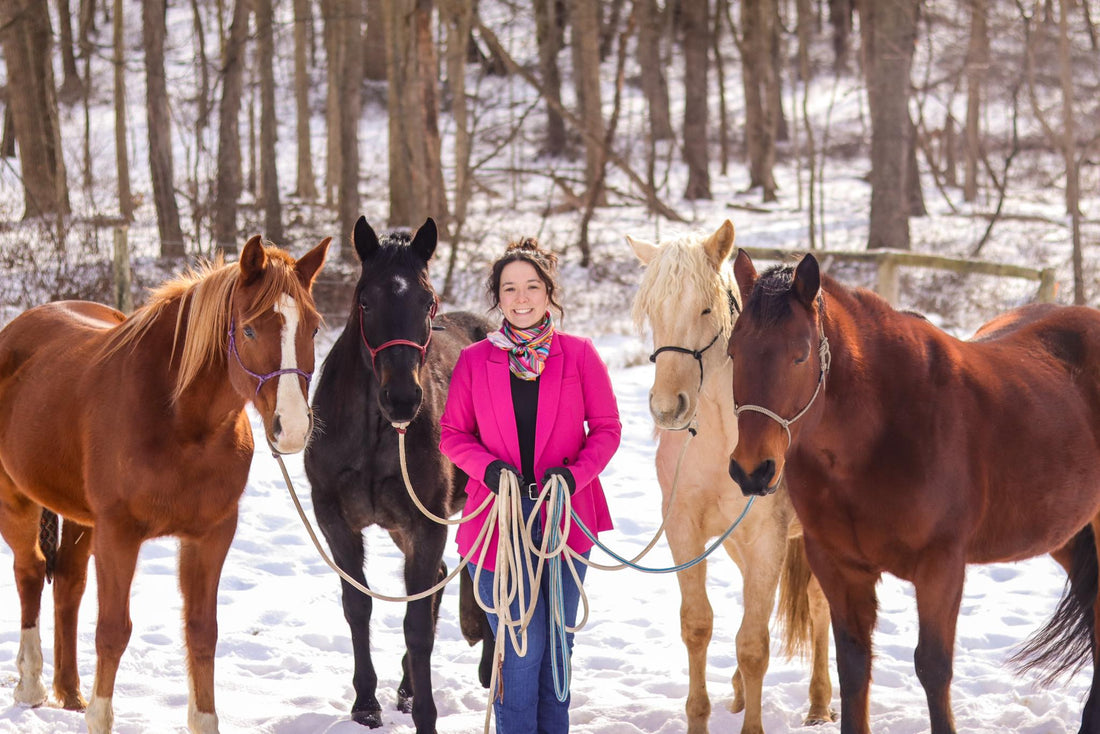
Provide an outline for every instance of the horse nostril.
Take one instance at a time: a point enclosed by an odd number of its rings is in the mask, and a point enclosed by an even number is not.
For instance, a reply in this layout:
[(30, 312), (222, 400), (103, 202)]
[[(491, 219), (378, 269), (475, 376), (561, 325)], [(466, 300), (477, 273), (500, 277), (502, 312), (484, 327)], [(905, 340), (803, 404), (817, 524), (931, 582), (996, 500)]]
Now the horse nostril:
[(274, 417), (272, 427), (274, 436), (278, 437), (282, 433), (282, 429), (280, 416), (277, 413)]
[(678, 394), (678, 406), (677, 415), (683, 416), (687, 410), (688, 404), (688, 398), (686, 393), (682, 392)]
[(754, 473), (755, 477), (766, 491), (775, 475), (776, 469), (776, 464), (774, 460), (768, 459), (761, 464)]

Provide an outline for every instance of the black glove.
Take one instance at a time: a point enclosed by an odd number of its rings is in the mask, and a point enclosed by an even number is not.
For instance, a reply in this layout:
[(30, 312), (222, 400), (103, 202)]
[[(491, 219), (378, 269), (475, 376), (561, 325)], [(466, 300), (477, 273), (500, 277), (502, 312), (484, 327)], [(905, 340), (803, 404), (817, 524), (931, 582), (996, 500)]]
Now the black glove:
[(541, 483), (544, 487), (548, 481), (555, 475), (561, 477), (565, 483), (571, 496), (576, 492), (576, 481), (571, 471), (565, 467), (554, 467), (547, 470), (542, 477)]
[(494, 494), (498, 493), (501, 475), (503, 471), (509, 471), (518, 477), (519, 473), (517, 469), (503, 460), (493, 460), (486, 468), (483, 481), (486, 485)]

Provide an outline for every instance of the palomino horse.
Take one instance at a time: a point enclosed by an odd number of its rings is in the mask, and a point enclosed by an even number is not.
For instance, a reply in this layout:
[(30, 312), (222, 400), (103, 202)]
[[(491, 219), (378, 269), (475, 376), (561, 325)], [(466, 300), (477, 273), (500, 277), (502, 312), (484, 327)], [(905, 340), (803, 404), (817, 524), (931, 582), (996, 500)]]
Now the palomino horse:
[[(1070, 590), (1055, 621), (1028, 651), (1059, 672), (1091, 658), (1097, 648), (1097, 557), (1095, 540), (1100, 514), (1100, 311), (1083, 307), (1025, 306), (993, 320), (970, 343), (954, 339), (917, 315), (899, 312), (870, 291), (849, 289), (822, 275), (815, 257), (806, 255), (797, 266), (775, 267), (759, 277), (747, 254), (740, 251), (735, 263), (736, 278), (746, 306), (728, 342), (740, 440), (731, 457), (729, 470), (747, 495), (774, 492), (783, 476), (804, 529), (807, 555), (831, 606), (841, 692), (841, 732), (869, 733), (868, 697), (877, 602), (875, 587), (884, 571), (914, 584), (919, 625), (914, 667), (927, 696), (932, 734), (955, 733), (949, 695), (955, 634), (967, 564), (1018, 560), (1049, 552), (1070, 572)], [(1080, 732), (1100, 732), (1100, 687), (1095, 668)]]
[[(728, 259), (734, 240), (734, 228), (728, 220), (711, 236), (690, 235), (660, 246), (626, 238), (647, 268), (632, 310), (639, 328), (648, 320), (654, 336), (656, 373), (649, 406), (658, 430), (657, 473), (668, 514), (666, 532), (674, 560), (681, 564), (702, 552), (708, 540), (723, 533), (746, 506), (727, 474), (727, 457), (738, 441), (729, 387), (732, 366), (722, 351), (740, 308)], [(762, 732), (761, 713), (762, 682), (769, 662), (769, 623), (781, 574), (785, 580), (780, 602), (788, 653), (811, 647), (812, 661), (808, 723), (831, 721), (831, 686), (828, 670), (828, 608), (821, 591), (806, 569), (797, 522), (785, 491), (757, 503), (723, 545), (743, 576), (744, 615), (736, 639), (738, 666), (733, 678), (733, 711), (745, 710), (742, 734)], [(706, 592), (706, 565), (701, 563), (677, 574), (681, 592), (681, 632), (689, 656), (688, 732), (706, 732), (711, 707), (706, 691), (706, 656), (714, 617)], [(680, 460), (690, 427), (698, 431)], [(674, 498), (669, 502), (678, 463), (680, 467)]]
[[(447, 575), (442, 560), (448, 529), (425, 516), (407, 494), (400, 463), (398, 430), (405, 431), (410, 481), (419, 500), (436, 516), (447, 516), (464, 507), (466, 478), (439, 450), (439, 419), (445, 404), (451, 374), (462, 347), (485, 337), (488, 322), (472, 313), (436, 314), (437, 298), (428, 276), (428, 263), (437, 245), (437, 230), (431, 218), (410, 238), (406, 233), (389, 233), (381, 241), (362, 216), (354, 228), (354, 245), (363, 265), (346, 325), (325, 360), (313, 402), (320, 431), (305, 453), (305, 469), (311, 484), (315, 515), (339, 567), (365, 586), (363, 528), (375, 524), (387, 530), (405, 556), (405, 586), (410, 595), (428, 589)], [(433, 596), (408, 603), (404, 626), (406, 649), (397, 707), (411, 714), (418, 734), (434, 734), (437, 716), (431, 684), (430, 661), (442, 589)], [(352, 719), (373, 729), (383, 724), (376, 692), (378, 680), (369, 650), (372, 599), (343, 580), (342, 603), (353, 640), (355, 700), (351, 708)], [(460, 574), (461, 629), (471, 644), (483, 639), (481, 675), (483, 685), (488, 686), (493, 645), (491, 627), (474, 600), (468, 573)]]
[[(188, 723), (192, 733), (213, 734), (219, 730), (213, 697), (217, 591), (222, 566), (236, 528), (238, 507), (253, 455), (253, 440), (246, 405), (250, 400), (262, 416), (267, 442), (279, 453), (301, 451), (313, 430), (306, 390), (314, 362), (314, 335), (320, 321), (309, 290), (327, 254), (328, 238), (297, 261), (255, 236), (243, 248), (239, 263), (203, 268), (162, 285), (131, 318), (107, 306), (86, 302), (56, 302), (28, 310), (0, 331), (0, 531), (12, 550), (23, 619), (15, 701), (34, 706), (46, 701), (38, 621), (46, 569), (39, 534), (40, 517), (46, 509), (65, 517), (55, 572), (55, 694), (65, 708), (83, 709), (92, 734), (110, 733), (113, 722), (112, 698), (118, 666), (130, 636), (129, 594), (140, 546), (147, 539), (174, 534), (180, 538), (179, 574), (190, 679)], [(76, 663), (77, 613), (85, 587), (88, 557), (94, 552), (98, 595), (97, 664), (90, 704), (81, 695)]]

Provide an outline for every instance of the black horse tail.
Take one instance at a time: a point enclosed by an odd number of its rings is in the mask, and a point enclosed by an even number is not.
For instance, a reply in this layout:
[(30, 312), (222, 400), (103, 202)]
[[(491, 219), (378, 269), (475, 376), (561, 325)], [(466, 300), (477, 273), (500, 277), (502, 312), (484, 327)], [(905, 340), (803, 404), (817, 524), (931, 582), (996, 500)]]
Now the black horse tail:
[(1094, 609), (1098, 593), (1098, 566), (1096, 540), (1091, 527), (1087, 526), (1072, 539), (1070, 570), (1063, 596), (1051, 620), (1027, 640), (1009, 661), (1019, 672), (1038, 670), (1043, 672), (1041, 683), (1047, 687), (1067, 673), (1074, 675), (1093, 659), (1094, 637)]
[(60, 535), (60, 521), (58, 515), (43, 506), (41, 513), (38, 541), (40, 549), (45, 559), (46, 580), (52, 582), (56, 566)]

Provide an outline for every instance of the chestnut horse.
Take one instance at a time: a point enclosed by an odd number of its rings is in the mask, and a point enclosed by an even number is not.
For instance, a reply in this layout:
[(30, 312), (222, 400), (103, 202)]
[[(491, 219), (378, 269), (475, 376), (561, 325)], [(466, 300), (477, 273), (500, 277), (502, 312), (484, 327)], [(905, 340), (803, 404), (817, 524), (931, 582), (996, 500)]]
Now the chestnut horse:
[[(709, 540), (722, 534), (747, 505), (728, 476), (727, 458), (738, 439), (729, 387), (732, 367), (723, 350), (740, 308), (729, 257), (734, 241), (734, 227), (728, 220), (710, 236), (690, 234), (660, 246), (627, 238), (637, 256), (647, 267), (632, 309), (639, 328), (648, 320), (654, 337), (656, 372), (649, 402), (658, 437), (657, 473), (668, 515), (665, 525), (669, 545), (677, 565), (700, 554)], [(745, 710), (742, 734), (762, 733), (761, 708), (762, 686), (770, 655), (769, 623), (782, 573), (784, 582), (779, 604), (788, 653), (810, 648), (812, 659), (808, 724), (832, 721), (829, 669), (829, 620), (827, 604), (815, 579), (807, 572), (798, 523), (785, 490), (756, 504), (723, 545), (742, 573), (744, 609), (736, 640), (738, 666), (733, 677), (733, 711)], [(677, 573), (681, 594), (681, 633), (689, 658), (688, 731), (694, 734), (706, 733), (711, 706), (706, 691), (706, 658), (714, 617), (706, 591), (706, 562)], [(697, 436), (684, 447), (692, 421), (697, 422)], [(679, 474), (671, 504), (670, 497), (679, 463)]]
[[(258, 235), (244, 245), (238, 264), (204, 267), (160, 286), (132, 317), (91, 302), (55, 302), (26, 311), (0, 331), (0, 533), (11, 548), (22, 612), (16, 702), (33, 706), (46, 702), (38, 621), (46, 569), (43, 554), (56, 550), (54, 694), (66, 709), (86, 709), (87, 728), (94, 734), (110, 733), (113, 722), (112, 698), (118, 666), (131, 634), (129, 595), (140, 547), (146, 539), (169, 535), (180, 537), (179, 575), (190, 679), (188, 723), (192, 733), (212, 734), (218, 731), (213, 691), (217, 592), (222, 567), (236, 528), (238, 507), (254, 453), (246, 404), (251, 401), (263, 419), (265, 438), (273, 450), (283, 453), (301, 451), (313, 431), (306, 390), (314, 364), (314, 336), (320, 321), (309, 291), (327, 253), (329, 238), (297, 261), (277, 248), (263, 246)], [(76, 660), (77, 618), (90, 553), (95, 555), (98, 604), (96, 673), (90, 703), (81, 694)], [(40, 516), (49, 510), (65, 518), (59, 548), (48, 548), (39, 538)]]
[[(1097, 605), (1097, 553), (1094, 539), (1100, 520), (1100, 312), (1090, 308), (1030, 305), (996, 318), (968, 342), (953, 338), (915, 314), (899, 312), (870, 291), (849, 289), (821, 274), (815, 257), (806, 255), (797, 266), (776, 267), (759, 276), (743, 250), (733, 266), (746, 308), (728, 342), (740, 440), (731, 455), (729, 471), (746, 494), (767, 495), (784, 479), (804, 529), (807, 555), (831, 605), (841, 694), (841, 732), (869, 733), (868, 700), (877, 601), (875, 587), (884, 571), (914, 584), (919, 630), (914, 659), (917, 676), (926, 693), (932, 734), (955, 733), (949, 693), (955, 636), (967, 564), (1019, 560), (1049, 552), (1069, 571), (1070, 583), (1058, 614), (1025, 652), (1056, 673), (1078, 667), (1094, 655)], [(1095, 667), (1080, 732), (1100, 732), (1100, 689)]]

